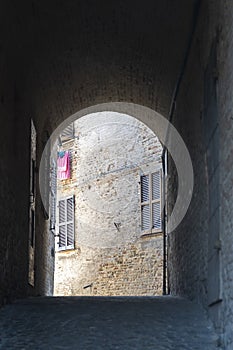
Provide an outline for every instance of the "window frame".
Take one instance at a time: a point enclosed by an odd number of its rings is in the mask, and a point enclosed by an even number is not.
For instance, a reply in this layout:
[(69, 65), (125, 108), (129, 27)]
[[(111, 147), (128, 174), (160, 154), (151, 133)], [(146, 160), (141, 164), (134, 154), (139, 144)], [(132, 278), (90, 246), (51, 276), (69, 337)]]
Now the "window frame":
[[(144, 235), (153, 234), (158, 234), (163, 232), (163, 217), (162, 213), (163, 193), (163, 177), (162, 164), (160, 164), (150, 169), (144, 170), (146, 171), (141, 171), (140, 176), (140, 182), (139, 180), (140, 186), (140, 228), (142, 236)], [(152, 179), (153, 174), (157, 173), (158, 171), (160, 175), (160, 198), (154, 199), (151, 197), (153, 196)], [(153, 204), (155, 203), (160, 203), (160, 221), (161, 223), (160, 228), (154, 228), (153, 225)], [(142, 202), (142, 177), (144, 176), (149, 176), (149, 200), (147, 201)], [(150, 216), (149, 221), (149, 228), (143, 230), (142, 224), (142, 207), (148, 205), (149, 207), (149, 212)]]
[[(59, 199), (57, 203), (57, 208), (56, 233), (57, 231), (56, 238), (57, 238), (56, 243), (56, 249), (58, 252), (62, 251), (71, 250), (75, 249), (75, 197), (74, 195), (70, 195)], [(60, 222), (60, 220), (59, 203), (63, 201), (65, 201), (65, 210), (66, 220), (62, 222)], [(67, 220), (67, 204), (69, 199), (72, 199), (73, 207), (72, 216), (72, 220)], [(60, 228), (61, 226), (65, 226), (65, 240), (66, 244), (62, 246), (58, 245), (60, 244)], [(68, 238), (67, 227), (69, 224), (73, 224), (72, 242), (73, 243), (68, 245)]]

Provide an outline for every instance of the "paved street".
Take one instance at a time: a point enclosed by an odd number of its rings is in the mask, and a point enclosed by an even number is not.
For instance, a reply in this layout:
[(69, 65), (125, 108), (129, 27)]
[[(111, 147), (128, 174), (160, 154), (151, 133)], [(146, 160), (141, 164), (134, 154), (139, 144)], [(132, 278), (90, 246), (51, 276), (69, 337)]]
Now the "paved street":
[(0, 349), (30, 349), (35, 350), (46, 349), (104, 350), (111, 350), (115, 349), (126, 350), (134, 349), (147, 350), (209, 350), (216, 349), (216, 337), (199, 306), (183, 299), (166, 296), (166, 297), (56, 297), (41, 297), (18, 301), (1, 309), (0, 314)]

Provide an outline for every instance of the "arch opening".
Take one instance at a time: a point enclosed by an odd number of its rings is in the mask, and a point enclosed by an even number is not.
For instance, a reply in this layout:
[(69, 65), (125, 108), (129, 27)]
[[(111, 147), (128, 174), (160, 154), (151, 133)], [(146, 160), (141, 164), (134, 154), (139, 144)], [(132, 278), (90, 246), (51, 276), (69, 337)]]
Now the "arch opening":
[[(120, 231), (124, 232), (123, 236), (126, 236), (123, 227), (121, 227), (122, 223), (120, 218), (112, 216), (109, 214), (111, 206), (116, 212), (116, 205), (110, 201), (103, 200), (98, 202), (96, 194), (97, 194), (97, 187), (91, 190), (92, 184), (87, 182), (93, 181), (94, 177), (88, 179), (87, 174), (83, 174), (86, 179), (82, 184), (77, 182), (82, 181), (81, 176), (76, 183), (71, 181), (71, 186), (65, 186), (66, 189), (63, 194), (60, 187), (59, 192), (60, 199), (58, 201), (58, 207), (62, 204), (64, 208), (57, 210), (67, 210), (68, 207), (77, 209), (79, 202), (84, 207), (83, 203), (88, 199), (89, 203), (92, 203), (88, 208), (89, 212), (89, 216), (82, 207), (82, 211), (86, 213), (82, 217), (86, 217), (83, 223), (80, 219), (69, 222), (63, 222), (64, 225), (58, 225), (58, 231), (59, 233), (59, 227), (66, 231), (66, 240), (67, 238), (67, 231), (72, 230), (74, 231), (75, 240), (72, 242), (67, 243), (69, 249), (64, 249), (64, 247), (55, 255), (56, 257), (55, 270), (59, 271), (72, 271), (74, 265), (78, 266), (77, 270), (82, 271), (80, 279), (76, 278), (74, 274), (71, 273), (71, 280), (75, 283), (66, 283), (62, 282), (64, 277), (68, 273), (62, 274), (60, 272), (60, 277), (56, 278), (59, 274), (55, 274), (55, 294), (80, 295), (94, 292), (97, 296), (101, 289), (100, 287), (104, 280), (105, 286), (109, 276), (113, 276), (117, 275), (116, 271), (118, 270), (118, 277), (120, 272), (119, 266), (122, 266), (122, 262), (124, 259), (122, 251), (132, 254), (129, 259), (129, 255), (125, 260), (132, 261), (132, 259), (135, 255), (144, 256), (147, 266), (136, 267), (142, 272), (137, 275), (142, 276), (143, 274), (142, 269), (147, 270), (146, 278), (148, 282), (150, 280), (157, 283), (157, 287), (144, 288), (144, 294), (150, 294), (150, 295), (166, 293), (167, 289), (166, 270), (166, 245), (164, 227), (165, 229), (164, 213), (163, 209), (165, 204), (164, 198), (165, 188), (163, 180), (161, 180), (161, 186), (164, 186), (161, 192), (161, 199), (159, 213), (161, 219), (160, 240), (158, 244), (158, 231), (156, 239), (153, 236), (156, 230), (152, 230), (153, 226), (153, 209), (156, 213), (156, 203), (146, 203), (138, 202), (142, 188), (141, 180), (146, 167), (145, 164), (141, 166), (137, 163), (137, 187), (137, 201), (134, 203), (137, 203), (137, 219), (134, 223), (139, 221), (138, 227), (141, 227), (137, 235), (135, 228), (127, 231), (131, 233), (131, 240), (122, 240)], [(84, 120), (88, 120), (90, 117), (89, 124), (92, 130), (87, 137), (88, 133), (86, 129), (86, 139), (95, 149), (95, 144), (98, 140), (98, 133), (97, 131), (101, 124), (101, 120), (97, 121), (97, 115), (101, 119), (105, 114), (105, 116), (115, 115), (115, 119), (124, 117), (133, 120), (134, 128), (136, 124), (144, 125), (148, 133), (148, 129), (156, 137), (154, 133), (155, 129), (160, 140), (171, 151), (174, 161), (178, 163), (178, 176), (179, 172), (183, 171), (182, 166), (179, 168), (182, 156), (188, 158), (189, 155), (182, 140), (179, 135), (173, 127), (169, 125), (168, 121), (159, 114), (147, 108), (138, 105), (119, 103), (112, 103), (108, 104), (103, 104), (91, 107), (89, 109), (83, 110), (71, 116), (56, 129), (51, 136), (50, 145), (56, 143), (57, 138), (71, 125), (73, 126), (74, 137), (76, 141), (76, 146), (73, 145), (73, 153), (77, 154), (78, 151), (77, 144), (78, 137), (77, 137), (74, 125), (80, 123), (84, 129), (85, 124)], [(187, 197), (190, 201), (192, 190), (192, 171), (190, 171), (191, 177), (189, 183), (188, 182), (189, 188), (188, 196), (186, 192), (182, 199), (183, 191), (187, 192), (187, 180), (183, 182), (184, 176), (181, 180), (181, 190), (178, 191), (178, 205), (180, 199), (184, 201), (186, 200), (186, 208), (184, 203), (179, 208), (179, 215), (174, 217), (177, 219), (169, 222), (167, 222), (167, 231), (179, 223), (182, 219), (188, 206), (187, 201)], [(98, 281), (99, 289), (95, 287), (93, 281), (95, 278), (97, 272), (93, 268), (93, 258), (96, 254), (93, 249), (87, 251), (93, 243), (95, 245), (95, 249), (100, 249), (111, 250), (113, 246), (115, 250), (124, 247), (120, 253), (116, 254), (116, 251), (105, 255), (106, 261), (102, 258), (99, 260), (98, 271), (99, 275), (104, 275), (104, 279), (102, 282)], [(98, 228), (93, 229), (90, 224), (90, 222), (93, 218), (93, 203), (95, 207), (101, 206), (103, 210), (108, 217), (108, 224), (111, 220), (111, 228), (105, 228), (108, 235), (100, 234), (103, 233), (104, 219), (103, 212), (99, 216), (95, 213), (95, 222), (99, 222), (97, 221), (102, 214), (102, 221)], [(96, 181), (101, 182), (101, 175), (107, 176), (110, 172), (114, 173), (114, 162), (109, 162), (109, 157), (105, 151), (105, 159), (99, 160), (101, 166), (98, 174), (96, 173)], [(101, 293), (109, 293), (112, 295), (119, 293), (130, 294), (129, 289), (127, 290), (125, 281), (129, 280), (127, 268), (126, 267), (124, 273), (121, 277), (124, 283), (121, 283), (121, 291), (116, 292), (115, 287), (111, 290), (103, 287)], [(124, 165), (122, 166), (117, 165), (119, 169), (129, 171), (133, 163), (132, 158), (128, 164), (125, 163), (125, 152), (124, 147), (127, 148), (127, 143), (121, 142), (118, 152), (118, 163), (120, 158)], [(140, 243), (140, 250), (142, 245), (147, 246), (151, 245), (153, 248), (149, 254), (149, 257), (145, 258), (145, 249), (143, 248), (143, 253), (139, 251), (135, 254), (135, 246), (132, 246), (139, 237), (144, 239)], [(146, 232), (142, 233), (142, 216), (148, 216), (148, 212), (151, 212), (149, 220), (151, 221)], [(59, 237), (61, 234), (56, 232), (55, 225), (50, 222), (50, 229), (54, 230), (54, 235), (55, 233), (57, 247), (59, 247)], [(159, 155), (160, 159), (155, 166), (159, 166), (161, 173), (162, 163), (161, 159), (162, 149), (161, 144), (157, 137), (157, 142), (160, 146), (161, 155)], [(92, 271), (92, 277), (86, 278), (88, 275), (82, 267), (85, 265), (92, 265), (87, 271)], [(40, 186), (43, 190), (44, 183), (42, 182), (43, 176), (43, 168), (41, 165), (40, 170)], [(55, 161), (57, 154), (57, 146), (52, 148), (52, 157), (54, 163)], [(152, 189), (152, 182), (153, 168), (151, 172), (147, 172), (149, 182)], [(92, 169), (87, 169), (87, 173), (93, 172), (93, 169), (97, 156), (97, 152), (94, 161), (90, 162)], [(126, 175), (121, 182), (122, 188), (126, 188), (125, 181), (129, 183), (133, 181), (128, 181)], [(61, 148), (62, 144), (60, 137), (60, 152), (64, 153), (68, 144), (69, 149), (69, 143), (65, 142), (66, 147)], [(67, 258), (68, 254), (73, 257), (73, 265), (71, 264), (72, 259), (66, 259), (66, 263), (64, 263), (64, 252)], [(107, 185), (108, 187), (107, 192), (109, 197), (114, 183), (110, 181), (112, 186)], [(141, 295), (139, 289), (135, 292), (136, 289), (134, 284), (133, 290), (134, 290), (133, 294)], [(86, 194), (83, 195), (81, 188), (85, 181), (87, 188), (82, 191)], [(46, 211), (48, 211), (49, 203), (43, 200)], [(59, 264), (57, 259), (60, 254), (61, 260), (63, 265)], [(77, 202), (74, 195), (74, 194), (75, 192), (79, 192)], [(86, 143), (85, 147), (88, 148), (89, 154), (90, 157), (90, 147)], [(49, 152), (44, 151), (41, 164), (43, 164), (43, 156)], [(97, 255), (102, 257), (103, 255), (99, 250)], [(81, 256), (81, 250), (87, 252)], [(43, 198), (43, 194), (49, 191), (42, 191), (42, 200)], [(112, 262), (114, 255), (116, 264)], [(156, 274), (161, 276), (157, 279), (155, 278)], [(140, 286), (140, 282), (136, 281), (136, 285)], [(78, 285), (78, 289), (70, 286)], [(76, 172), (75, 177), (77, 174), (77, 169), (78, 165), (76, 163)], [(111, 148), (116, 152), (116, 146)], [(118, 215), (123, 211), (118, 209)], [(180, 150), (181, 151), (179, 155), (175, 154)], [(82, 160), (86, 165), (87, 157), (86, 160)], [(112, 229), (113, 235), (109, 234)], [(134, 147), (135, 145), (135, 134), (134, 136)], [(153, 244), (147, 242), (152, 240)], [(56, 214), (56, 219), (60, 220)], [(76, 238), (76, 233), (77, 231), (78, 238)], [(75, 241), (80, 242), (76, 245)], [(115, 135), (118, 133), (115, 129)], [(77, 227), (75, 221), (76, 221), (78, 222)], [(110, 127), (111, 130), (114, 123)], [(169, 139), (167, 136), (169, 131)], [(79, 200), (81, 196), (83, 200)], [(131, 203), (129, 199), (127, 203)], [(82, 229), (85, 225), (86, 229)], [(104, 171), (103, 167), (107, 168)], [(127, 242), (128, 247), (125, 246)], [(70, 252), (67, 254), (66, 250)], [(177, 202), (174, 208), (176, 208)], [(50, 217), (51, 215), (51, 209), (50, 211)], [(101, 210), (98, 210), (100, 214)], [(108, 269), (110, 264), (110, 270)], [(133, 286), (132, 282), (130, 286)], [(88, 240), (88, 235), (89, 237), (89, 243)], [(190, 157), (189, 160), (191, 164)], [(145, 177), (146, 182), (147, 177)], [(115, 203), (117, 202), (115, 198)], [(152, 263), (154, 258), (154, 263)], [(96, 129), (94, 133), (94, 129)], [(69, 191), (67, 191), (69, 187)], [(153, 259), (151, 259), (152, 255)]]

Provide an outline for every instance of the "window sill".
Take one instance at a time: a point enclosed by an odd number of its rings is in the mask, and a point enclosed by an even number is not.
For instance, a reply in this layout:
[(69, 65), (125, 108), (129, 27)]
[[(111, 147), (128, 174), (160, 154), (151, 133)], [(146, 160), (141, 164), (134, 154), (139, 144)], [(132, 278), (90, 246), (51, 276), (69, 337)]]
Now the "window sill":
[(159, 237), (163, 235), (163, 232), (161, 231), (155, 231), (153, 232), (147, 232), (140, 235), (140, 238), (143, 238), (141, 239), (146, 238)]
[(66, 253), (74, 251), (76, 249), (73, 247), (69, 247), (71, 248), (62, 249), (58, 249), (57, 248), (56, 253), (65, 253), (68, 252)]

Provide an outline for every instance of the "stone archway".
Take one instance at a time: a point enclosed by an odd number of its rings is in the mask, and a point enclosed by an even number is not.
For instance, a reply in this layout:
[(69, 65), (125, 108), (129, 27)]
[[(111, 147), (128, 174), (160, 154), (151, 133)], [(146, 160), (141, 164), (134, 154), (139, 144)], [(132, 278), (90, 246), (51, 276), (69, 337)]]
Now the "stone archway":
[[(107, 103), (96, 105), (78, 112), (66, 119), (53, 133), (49, 145), (54, 142), (63, 129), (72, 122), (82, 117), (87, 115), (95, 117), (97, 113), (113, 111), (117, 114), (121, 115), (123, 113), (135, 118), (149, 127), (159, 138), (159, 139), (170, 152), (177, 167), (177, 171), (179, 176), (179, 190), (177, 203), (174, 207), (174, 211), (173, 216), (166, 221), (166, 233), (171, 232), (182, 220), (188, 208), (192, 196), (193, 180), (193, 173), (191, 159), (183, 141), (173, 126), (163, 117), (158, 113), (148, 108), (130, 103), (121, 103)], [(44, 184), (43, 169), (43, 165), (40, 168), (40, 188), (43, 189)], [(48, 153), (45, 146), (41, 164), (48, 163), (48, 161), (44, 161), (44, 159)], [(165, 258), (166, 245), (164, 245), (164, 250), (163, 254)], [(47, 212), (46, 206), (49, 203), (44, 200), (44, 204)], [(43, 200), (43, 193), (47, 192), (42, 190), (41, 194)], [(164, 272), (166, 268), (166, 262), (164, 262)], [(165, 276), (164, 285), (166, 282), (166, 278)], [(185, 163), (185, 169), (183, 166)]]

